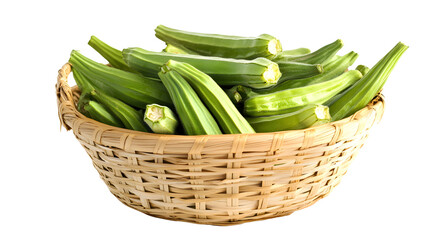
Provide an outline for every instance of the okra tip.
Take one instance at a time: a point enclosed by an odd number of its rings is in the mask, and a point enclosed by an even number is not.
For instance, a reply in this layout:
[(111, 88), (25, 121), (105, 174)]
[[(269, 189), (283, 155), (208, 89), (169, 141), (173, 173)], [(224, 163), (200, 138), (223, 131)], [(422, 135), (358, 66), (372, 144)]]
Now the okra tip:
[(91, 43), (92, 44), (95, 42), (100, 42), (100, 38), (99, 40), (96, 36), (92, 35), (91, 34), (90, 41), (89, 39), (88, 43), (91, 47)]

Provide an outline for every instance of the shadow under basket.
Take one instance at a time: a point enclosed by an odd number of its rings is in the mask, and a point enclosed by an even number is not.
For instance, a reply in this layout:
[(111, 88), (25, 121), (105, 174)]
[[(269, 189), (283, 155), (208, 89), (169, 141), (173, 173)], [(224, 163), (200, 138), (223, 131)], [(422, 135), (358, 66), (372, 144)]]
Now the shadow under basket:
[(369, 130), (374, 124), (379, 122), (384, 112), (384, 97), (380, 94), (367, 106), (350, 117), (334, 122), (301, 130), (251, 134), (202, 135), (196, 136), (154, 134), (124, 129), (106, 125), (86, 117), (76, 110), (76, 104), (80, 93), (76, 86), (72, 88), (67, 84), (67, 78), (71, 71), (71, 66), (67, 63), (59, 71), (56, 88), (59, 118), (62, 125), (68, 130), (72, 129), (75, 136), (91, 158), (94, 166), (112, 194), (116, 196), (125, 205), (152, 216), (166, 219), (213, 225), (230, 225), (288, 215), (297, 210), (308, 207), (329, 194), (338, 184), (367, 138)]

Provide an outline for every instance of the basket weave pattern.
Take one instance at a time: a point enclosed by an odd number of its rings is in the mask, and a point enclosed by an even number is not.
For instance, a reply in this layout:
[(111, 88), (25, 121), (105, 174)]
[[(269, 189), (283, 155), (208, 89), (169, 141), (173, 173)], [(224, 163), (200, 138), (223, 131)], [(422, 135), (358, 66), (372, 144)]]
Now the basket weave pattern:
[(367, 138), (369, 129), (382, 118), (384, 110), (384, 99), (380, 93), (369, 105), (352, 116), (339, 121), (301, 130), (253, 134), (236, 134), (201, 136), (185, 136), (145, 133), (109, 126), (83, 116), (75, 107), (80, 93), (77, 87), (71, 88), (66, 81), (71, 69), (70, 64), (65, 64), (59, 71), (56, 87), (59, 118), (62, 125), (68, 130), (72, 129), (74, 134), (91, 158), (94, 166), (109, 189), (121, 202), (134, 209), (156, 217), (212, 225), (229, 225), (287, 215), (295, 211), (309, 206), (327, 195), (339, 182)]

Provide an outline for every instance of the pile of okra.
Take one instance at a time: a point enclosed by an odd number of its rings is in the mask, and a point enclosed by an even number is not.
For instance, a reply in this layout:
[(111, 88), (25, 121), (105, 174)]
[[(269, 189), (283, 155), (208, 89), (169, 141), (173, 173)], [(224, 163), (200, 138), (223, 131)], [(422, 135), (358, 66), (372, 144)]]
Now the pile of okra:
[(337, 53), (343, 46), (342, 40), (337, 40), (314, 51), (304, 48), (284, 50), (279, 40), (271, 35), (263, 34), (256, 37), (246, 37), (199, 33), (173, 29), (160, 25), (155, 28), (155, 36), (166, 43), (166, 47), (161, 51), (151, 51), (136, 47), (126, 48), (121, 51), (92, 36), (88, 44), (105, 58), (109, 64), (99, 63), (86, 57), (76, 50), (72, 51), (69, 62), (72, 66), (73, 77), (81, 93), (77, 106), (78, 111), (90, 118), (108, 125), (140, 131), (162, 134), (206, 135), (268, 132), (302, 129), (346, 118), (367, 105), (381, 90), (396, 63), (408, 47), (400, 42), (395, 46), (371, 68), (360, 64), (354, 69), (350, 69), (358, 57), (357, 53), (352, 51), (341, 55)]

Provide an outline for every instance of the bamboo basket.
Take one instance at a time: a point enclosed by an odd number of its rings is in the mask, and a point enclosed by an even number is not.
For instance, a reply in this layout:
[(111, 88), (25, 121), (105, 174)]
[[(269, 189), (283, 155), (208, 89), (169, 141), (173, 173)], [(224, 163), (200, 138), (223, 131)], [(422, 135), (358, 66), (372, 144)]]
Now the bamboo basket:
[(230, 225), (288, 215), (297, 210), (308, 207), (329, 194), (338, 184), (367, 138), (369, 130), (374, 124), (379, 122), (384, 112), (384, 97), (380, 94), (367, 106), (353, 115), (342, 120), (302, 130), (267, 133), (188, 136), (146, 133), (109, 126), (88, 118), (77, 111), (76, 106), (79, 95), (79, 88), (68, 86), (67, 79), (72, 67), (67, 63), (59, 71), (56, 87), (59, 119), (61, 123), (67, 130), (71, 130), (91, 158), (94, 166), (112, 194), (127, 206), (152, 216), (166, 219), (213, 225)]

